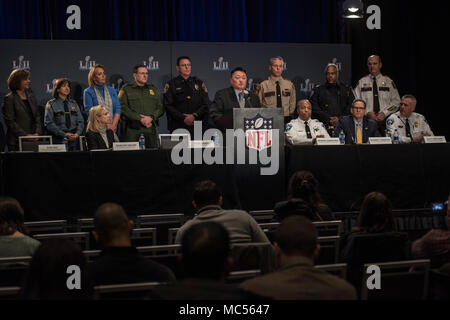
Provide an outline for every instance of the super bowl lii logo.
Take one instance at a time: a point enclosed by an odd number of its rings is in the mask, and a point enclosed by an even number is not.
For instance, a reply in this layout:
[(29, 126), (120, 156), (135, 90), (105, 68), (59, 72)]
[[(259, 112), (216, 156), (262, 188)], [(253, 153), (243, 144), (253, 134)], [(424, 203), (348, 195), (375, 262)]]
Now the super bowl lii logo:
[(12, 65), (13, 65), (12, 69), (15, 70), (17, 69), (30, 70), (30, 60), (26, 60), (24, 56), (22, 55), (20, 55), (17, 60), (13, 60)]
[(84, 61), (82, 60), (79, 61), (79, 70), (88, 70), (92, 67), (96, 65), (96, 61), (95, 60), (91, 60), (91, 58), (90, 56), (86, 56), (84, 59)]
[(147, 68), (150, 71), (155, 71), (160, 69), (159, 65), (159, 61), (155, 60), (154, 56), (149, 56), (148, 61), (143, 61), (143, 63)]
[(46, 86), (46, 93), (48, 94), (52, 94), (53, 90), (55, 84), (57, 79), (53, 79), (51, 83), (47, 83)]
[(213, 62), (213, 70), (216, 71), (225, 71), (229, 70), (229, 62), (224, 60), (224, 58), (223, 57), (219, 57), (218, 60)]

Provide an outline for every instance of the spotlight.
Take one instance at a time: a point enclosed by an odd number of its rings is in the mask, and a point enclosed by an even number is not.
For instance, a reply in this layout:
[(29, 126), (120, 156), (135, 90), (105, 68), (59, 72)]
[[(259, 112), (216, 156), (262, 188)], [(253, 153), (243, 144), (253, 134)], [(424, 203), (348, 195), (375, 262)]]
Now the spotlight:
[(349, 19), (363, 18), (363, 3), (359, 0), (346, 0), (343, 5), (343, 18), (351, 18)]

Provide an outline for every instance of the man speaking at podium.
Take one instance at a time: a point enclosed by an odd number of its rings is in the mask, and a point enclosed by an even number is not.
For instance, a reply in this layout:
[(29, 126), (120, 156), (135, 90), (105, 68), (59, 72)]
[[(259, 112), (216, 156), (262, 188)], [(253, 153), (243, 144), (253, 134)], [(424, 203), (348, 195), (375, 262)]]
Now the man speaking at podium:
[(231, 87), (224, 89), (218, 91), (210, 108), (210, 116), (216, 127), (223, 132), (227, 129), (233, 129), (233, 108), (261, 108), (260, 100), (257, 95), (244, 89), (247, 87), (247, 75), (245, 70), (239, 66), (231, 71), (231, 77), (230, 79)]

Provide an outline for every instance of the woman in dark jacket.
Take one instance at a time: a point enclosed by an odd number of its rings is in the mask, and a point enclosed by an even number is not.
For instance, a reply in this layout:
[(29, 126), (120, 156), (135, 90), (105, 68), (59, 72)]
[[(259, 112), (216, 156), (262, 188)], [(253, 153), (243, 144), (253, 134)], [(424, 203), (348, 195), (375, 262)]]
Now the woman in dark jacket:
[(30, 87), (30, 74), (28, 71), (21, 69), (15, 69), (10, 75), (7, 82), (11, 92), (5, 96), (3, 109), (5, 122), (7, 127), (7, 141), (8, 151), (19, 151), (19, 145), (18, 138), (21, 136), (38, 136), (42, 134), (42, 130), (41, 119), (39, 114), (35, 97), (28, 90)]
[(313, 221), (320, 221), (333, 220), (333, 216), (328, 206), (322, 202), (318, 189), (319, 184), (312, 173), (308, 171), (301, 171), (295, 173), (291, 178), (289, 182), (287, 201), (283, 201), (276, 204), (274, 209), (275, 213), (275, 218), (279, 221), (283, 220), (286, 217), (292, 215), (301, 215), (306, 217)]
[(114, 132), (110, 129), (108, 129), (108, 125), (110, 122), (110, 114), (104, 106), (96, 106), (91, 108), (89, 112), (89, 121), (87, 126), (86, 139), (88, 147), (88, 150), (103, 149), (111, 149), (115, 140)]

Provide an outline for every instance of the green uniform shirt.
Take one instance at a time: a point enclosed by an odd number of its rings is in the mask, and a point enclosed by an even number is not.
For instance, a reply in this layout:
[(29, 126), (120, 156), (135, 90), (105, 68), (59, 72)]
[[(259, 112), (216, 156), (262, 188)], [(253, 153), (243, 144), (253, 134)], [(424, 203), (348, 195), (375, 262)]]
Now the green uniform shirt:
[(127, 141), (138, 141), (140, 133), (144, 133), (146, 140), (146, 148), (154, 148), (157, 146), (156, 141), (156, 131), (154, 127), (146, 128), (140, 122), (140, 115), (151, 116), (156, 121), (163, 115), (163, 105), (159, 91), (156, 87), (147, 84), (141, 87), (134, 83), (125, 85), (119, 92), (119, 99), (121, 106), (121, 118), (125, 123), (124, 136), (121, 138)]

